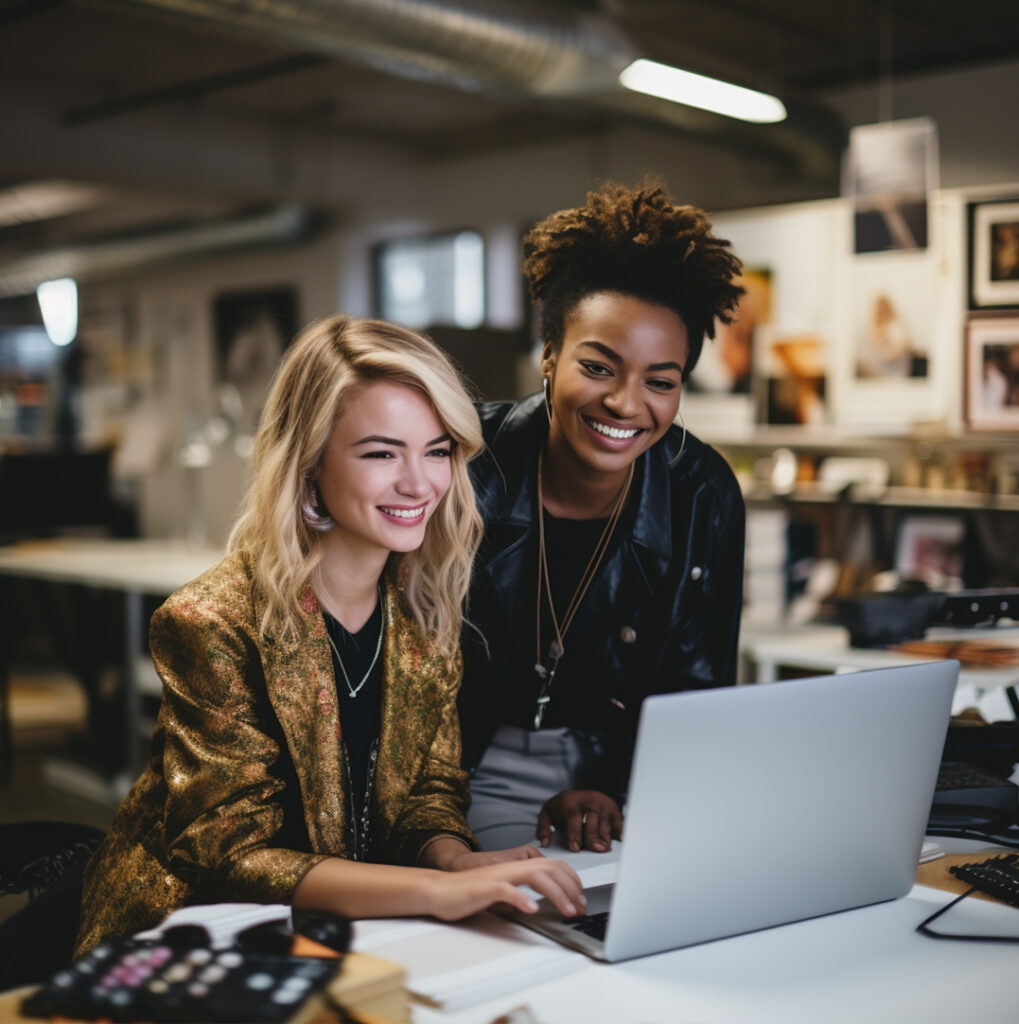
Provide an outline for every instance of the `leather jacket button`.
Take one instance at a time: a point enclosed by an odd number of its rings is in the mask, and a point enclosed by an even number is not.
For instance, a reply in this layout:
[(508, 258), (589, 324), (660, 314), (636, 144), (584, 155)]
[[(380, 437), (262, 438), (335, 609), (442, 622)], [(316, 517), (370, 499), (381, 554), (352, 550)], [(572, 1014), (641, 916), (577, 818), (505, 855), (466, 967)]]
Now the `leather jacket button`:
[(702, 567), (698, 566), (693, 566), (690, 572), (690, 576), (692, 580), (699, 580), (703, 573)]
[(622, 627), (619, 632), (620, 639), (625, 644), (632, 644), (636, 641), (637, 635), (635, 629), (631, 626), (627, 625)]

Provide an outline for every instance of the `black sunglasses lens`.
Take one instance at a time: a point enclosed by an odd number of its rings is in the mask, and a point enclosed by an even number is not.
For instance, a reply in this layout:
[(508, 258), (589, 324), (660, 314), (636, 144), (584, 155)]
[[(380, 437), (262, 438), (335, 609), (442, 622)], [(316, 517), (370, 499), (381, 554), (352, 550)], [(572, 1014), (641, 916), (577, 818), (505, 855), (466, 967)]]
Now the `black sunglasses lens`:
[(292, 924), (294, 932), (340, 953), (346, 952), (349, 948), (352, 933), (351, 922), (342, 916), (319, 910), (292, 908)]

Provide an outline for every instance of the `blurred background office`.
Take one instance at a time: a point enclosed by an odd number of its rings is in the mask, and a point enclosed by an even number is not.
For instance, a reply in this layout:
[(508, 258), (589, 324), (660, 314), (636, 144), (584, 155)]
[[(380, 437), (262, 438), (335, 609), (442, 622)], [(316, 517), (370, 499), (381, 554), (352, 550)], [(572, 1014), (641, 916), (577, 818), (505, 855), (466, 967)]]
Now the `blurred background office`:
[[(224, 541), (237, 505), (261, 398), (277, 360), (299, 325), (338, 310), (379, 315), (427, 330), (453, 353), (485, 398), (514, 398), (537, 387), (536, 335), (518, 264), (521, 235), (538, 216), (579, 203), (596, 180), (661, 175), (677, 200), (707, 207), (745, 262), (747, 293), (740, 321), (711, 344), (682, 401), (687, 426), (722, 449), (737, 471), (749, 503), (745, 631), (791, 632), (828, 614), (839, 598), (906, 589), (1007, 591), (1019, 582), (1019, 297), (1014, 249), (1019, 232), (1019, 14), (1014, 3), (887, 0), (719, 2), (715, 0), (265, 0), (3, 0), (0, 12), (0, 539), (8, 548), (53, 535), (176, 543), (210, 554)], [(135, 610), (102, 574), (62, 583), (3, 574), (3, 659), (16, 751), (76, 750), (106, 781), (124, 769), (125, 671), (132, 614), (144, 618), (160, 595), (154, 581)], [(7, 768), (5, 818), (37, 808), (33, 768)], [(742, 87), (722, 113), (691, 105), (712, 100), (720, 81)], [(1004, 606), (977, 614), (990, 622), (1015, 610)]]

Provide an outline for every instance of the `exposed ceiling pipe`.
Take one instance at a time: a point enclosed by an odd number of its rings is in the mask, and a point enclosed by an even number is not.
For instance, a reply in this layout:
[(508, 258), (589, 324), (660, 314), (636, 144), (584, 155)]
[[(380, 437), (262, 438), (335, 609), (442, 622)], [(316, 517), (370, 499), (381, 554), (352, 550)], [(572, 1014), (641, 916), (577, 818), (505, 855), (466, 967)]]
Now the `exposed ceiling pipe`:
[(298, 206), (289, 204), (264, 212), (256, 213), (128, 238), (58, 248), (0, 264), (0, 296), (30, 294), (44, 281), (68, 277), (83, 280), (133, 270), (140, 266), (197, 254), (240, 249), (257, 245), (291, 243), (306, 239), (320, 223), (319, 217)]
[(412, 77), (431, 77), (477, 88), (499, 88), (536, 96), (563, 97), (613, 85), (620, 71), (639, 55), (630, 42), (609, 20), (595, 13), (525, 0), (305, 0), (113, 0), (117, 6), (145, 7), (163, 13), (201, 19), (234, 36), (241, 34), (364, 63)]
[(106, 0), (119, 7), (138, 8), (215, 25), (222, 32), (365, 64), (407, 77), (440, 81), (464, 88), (555, 101), (572, 100), (614, 116), (663, 125), (725, 145), (766, 155), (805, 176), (826, 177), (836, 173), (844, 134), (834, 114), (793, 108), (783, 127), (744, 125), (729, 119), (632, 93), (618, 86), (618, 74), (641, 54), (616, 26), (604, 15), (555, 4), (520, 0), (240, 0)]

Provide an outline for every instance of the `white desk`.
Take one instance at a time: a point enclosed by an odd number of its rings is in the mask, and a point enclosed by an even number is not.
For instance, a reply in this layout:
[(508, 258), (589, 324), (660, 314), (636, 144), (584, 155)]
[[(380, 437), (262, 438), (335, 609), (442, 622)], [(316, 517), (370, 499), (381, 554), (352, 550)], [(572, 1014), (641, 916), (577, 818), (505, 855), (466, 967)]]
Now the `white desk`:
[[(1015, 982), (1019, 945), (936, 940), (916, 933), (915, 926), (954, 897), (949, 893), (916, 885), (903, 899), (614, 964), (601, 964), (563, 948), (521, 926), (484, 912), (454, 926), (420, 918), (391, 921), (359, 921), (354, 924), (354, 949), (405, 966), (409, 991), (429, 995), (440, 1005), (413, 1004), (413, 1024), (490, 1024), (517, 1007), (526, 1006), (538, 1024), (705, 1024), (741, 1022), (788, 1024), (827, 1022), (895, 1022), (899, 1024), (1013, 1023), (1019, 1019)], [(1019, 909), (970, 897), (934, 924), (937, 929), (1019, 937)], [(173, 923), (199, 922), (226, 932), (287, 914), (287, 907), (246, 905), (184, 909)], [(583, 872), (618, 858), (618, 846), (609, 854), (553, 852)], [(971, 849), (976, 860), (987, 855)]]
[[(798, 668), (822, 673), (840, 670), (863, 670), (921, 662), (923, 657), (879, 648), (850, 647), (848, 631), (842, 627), (819, 625), (789, 626), (764, 626), (745, 625), (740, 635), (740, 653), (748, 667), (747, 681), (765, 683), (777, 681), (781, 667)], [(1013, 690), (1019, 682), (1019, 668), (962, 668), (957, 689), (972, 688), (979, 696), (996, 689)], [(1019, 646), (1019, 627), (1000, 627), (986, 630), (953, 630), (951, 636), (962, 639), (990, 639)], [(930, 638), (940, 635), (929, 631)]]
[[(43, 580), (60, 584), (80, 584), (123, 592), (125, 599), (126, 625), (124, 641), (124, 681), (126, 696), (127, 768), (132, 780), (141, 768), (137, 738), (140, 718), (140, 700), (137, 682), (137, 657), (142, 650), (146, 625), (143, 619), (143, 597), (148, 596), (165, 597), (213, 565), (223, 555), (219, 548), (171, 540), (116, 540), (58, 539), (24, 542), (0, 549), (0, 575)], [(0, 734), (0, 747), (9, 750), (10, 736)], [(0, 715), (6, 711), (6, 698), (0, 701)]]
[[(907, 898), (612, 965), (604, 965), (582, 958), (580, 966), (543, 983), (522, 988), (454, 1012), (414, 1005), (414, 1024), (487, 1024), (515, 1007), (526, 1005), (540, 1024), (604, 1024), (754, 1021), (763, 1022), (882, 1021), (920, 1024), (974, 1022), (1014, 1022), (1019, 1020), (1019, 1002), (1015, 990), (1019, 945), (937, 941), (914, 932), (916, 925), (953, 896), (939, 890), (915, 886)], [(434, 959), (446, 945), (463, 949), (465, 932), (480, 944), (496, 936), (525, 948), (539, 942), (557, 948), (545, 939), (507, 921), (482, 914), (469, 922), (441, 928), (417, 939), (424, 956)], [(937, 922), (935, 928), (1019, 935), (1019, 910), (970, 898)], [(413, 957), (390, 956), (385, 946), (371, 945), (371, 953), (405, 962), (414, 973)], [(413, 944), (405, 940), (399, 947), (404, 955)]]
[[(972, 1022), (1015, 1022), (1019, 1017), (1015, 985), (1018, 946), (1002, 944), (935, 941), (914, 932), (915, 925), (948, 899), (948, 893), (917, 887), (905, 899), (614, 965), (593, 964), (538, 986), (453, 1013), (415, 1006), (414, 1024), (481, 1024), (524, 1004), (542, 1024), (627, 1024), (632, 1021), (666, 1024), (752, 1021), (758, 1024), (769, 1022), (888, 1022), (926, 1024)], [(959, 909), (958, 923), (974, 928), (1012, 927), (1019, 935), (1019, 911), (969, 899)]]

